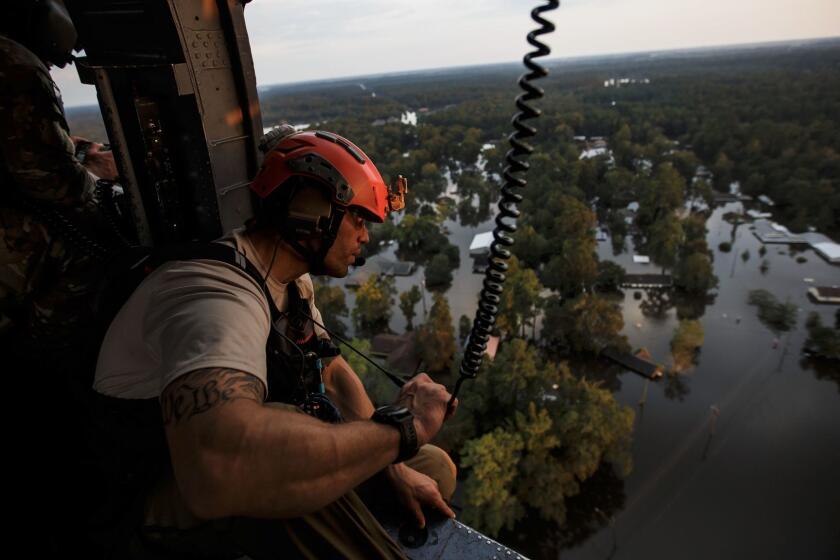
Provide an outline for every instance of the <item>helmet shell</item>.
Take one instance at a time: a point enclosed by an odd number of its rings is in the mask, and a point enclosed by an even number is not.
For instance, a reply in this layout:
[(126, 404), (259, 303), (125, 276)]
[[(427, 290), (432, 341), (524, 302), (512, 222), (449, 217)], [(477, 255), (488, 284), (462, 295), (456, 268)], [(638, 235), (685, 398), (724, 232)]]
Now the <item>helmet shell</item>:
[(294, 176), (302, 176), (314, 179), (329, 187), (332, 194), (332, 203), (343, 207), (360, 209), (368, 221), (383, 223), (389, 207), (388, 189), (376, 167), (363, 151), (350, 141), (336, 134), (323, 131), (304, 131), (288, 135), (280, 139), (266, 155), (260, 170), (251, 184), (251, 189), (263, 200), (283, 186), (288, 179)]

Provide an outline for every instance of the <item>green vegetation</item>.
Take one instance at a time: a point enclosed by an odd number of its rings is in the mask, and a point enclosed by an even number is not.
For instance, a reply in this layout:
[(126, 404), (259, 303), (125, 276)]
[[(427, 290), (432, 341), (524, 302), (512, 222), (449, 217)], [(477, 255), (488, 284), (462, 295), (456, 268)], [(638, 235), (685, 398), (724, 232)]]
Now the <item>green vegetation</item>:
[[(391, 404), (397, 395), (397, 387), (387, 377), (350, 349), (342, 348), (342, 354), (359, 377), (372, 401), (377, 405)], [(371, 345), (370, 340), (354, 338), (350, 342), (358, 351), (370, 356)]]
[(581, 483), (591, 477), (603, 463), (611, 465), (621, 477), (631, 471), (630, 441), (634, 417), (631, 408), (619, 406), (609, 392), (584, 380), (574, 378), (566, 367), (543, 362), (535, 349), (520, 339), (513, 339), (503, 347), (495, 361), (486, 364), (470, 392), (465, 394), (455, 427), (464, 439), (462, 465), (468, 473), (464, 486), (467, 505), (463, 515), (464, 521), (493, 535), (531, 513), (561, 526), (567, 519), (566, 499), (580, 492)]
[(595, 284), (599, 291), (617, 291), (620, 287), (626, 272), (623, 267), (611, 261), (598, 261), (598, 275)]
[[(835, 360), (840, 360), (840, 324), (833, 328), (823, 325), (820, 316), (813, 311), (809, 316), (806, 322), (806, 327), (808, 331), (808, 338), (805, 344), (806, 348), (819, 357)], [(837, 319), (840, 323), (840, 311), (838, 311)]]
[(681, 320), (676, 330), (670, 345), (673, 361), (672, 371), (676, 373), (680, 373), (688, 369), (694, 365), (696, 356), (703, 344), (704, 340), (704, 330), (702, 324), (697, 320)]
[(456, 351), (455, 336), (448, 301), (439, 293), (433, 293), (433, 303), (426, 322), (418, 328), (415, 334), (415, 340), (421, 358), (425, 366), (425, 371), (432, 373), (447, 372), (452, 364)]
[(348, 310), (345, 299), (345, 294), (343, 290), (340, 286), (331, 286), (317, 282), (314, 284), (315, 290), (315, 299), (325, 325), (328, 330), (337, 334), (342, 337), (345, 337), (347, 328), (343, 320), (348, 317)]
[(437, 289), (444, 289), (449, 286), (453, 279), (452, 274), (453, 267), (448, 257), (444, 254), (436, 254), (427, 265), (424, 271), (425, 282), (427, 287), (432, 290)]
[(596, 294), (587, 293), (561, 303), (559, 299), (552, 298), (546, 303), (543, 330), (543, 339), (547, 345), (559, 343), (567, 347), (574, 353), (592, 354), (596, 355), (609, 346), (619, 350), (630, 350), (625, 336), (619, 334), (624, 325), (622, 314), (618, 305)]
[(514, 255), (508, 262), (509, 267), (504, 290), (502, 294), (496, 325), (498, 329), (512, 336), (520, 336), (524, 338), (526, 325), (535, 320), (540, 303), (540, 294), (542, 287), (534, 270), (529, 268), (522, 268)]
[(758, 317), (761, 322), (777, 334), (791, 330), (796, 324), (797, 307), (791, 303), (782, 303), (771, 293), (762, 289), (749, 291), (748, 304), (758, 306)]
[(413, 319), (415, 315), (415, 310), (416, 304), (420, 302), (422, 295), (419, 288), (415, 285), (405, 292), (400, 293), (399, 298), (399, 306), (401, 311), (405, 317), (407, 322), (407, 330), (413, 330)]
[(357, 289), (355, 306), (352, 312), (352, 317), (357, 333), (363, 336), (371, 336), (378, 332), (387, 332), (392, 311), (393, 297), (396, 293), (393, 278), (372, 274), (365, 283)]

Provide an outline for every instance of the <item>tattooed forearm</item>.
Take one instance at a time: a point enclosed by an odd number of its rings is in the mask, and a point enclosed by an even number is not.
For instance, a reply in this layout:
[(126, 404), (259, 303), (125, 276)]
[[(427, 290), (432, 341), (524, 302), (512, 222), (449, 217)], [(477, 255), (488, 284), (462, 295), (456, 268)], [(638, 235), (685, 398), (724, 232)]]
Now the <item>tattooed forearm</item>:
[(264, 390), (262, 382), (255, 376), (245, 373), (223, 368), (208, 368), (192, 372), (176, 380), (167, 387), (161, 397), (161, 404), (164, 426), (175, 425), (181, 421), (205, 412), (235, 400), (244, 399), (262, 402)]

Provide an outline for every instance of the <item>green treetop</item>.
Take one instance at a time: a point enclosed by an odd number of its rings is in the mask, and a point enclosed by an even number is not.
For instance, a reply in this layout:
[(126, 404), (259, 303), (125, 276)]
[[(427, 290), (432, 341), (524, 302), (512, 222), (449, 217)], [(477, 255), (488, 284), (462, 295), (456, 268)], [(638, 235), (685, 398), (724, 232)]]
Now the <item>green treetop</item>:
[(434, 373), (447, 372), (452, 363), (456, 351), (455, 334), (448, 302), (441, 293), (433, 293), (433, 303), (426, 322), (418, 328), (415, 334), (415, 340), (420, 356), (425, 364), (427, 372)]
[(749, 291), (748, 304), (758, 306), (758, 319), (776, 334), (789, 331), (795, 326), (797, 309), (796, 305), (789, 303), (782, 303), (771, 293), (766, 290), (761, 289)]
[(342, 288), (338, 286), (331, 286), (317, 282), (315, 284), (315, 301), (318, 308), (321, 313), (324, 323), (328, 330), (337, 334), (342, 337), (346, 337), (346, 326), (342, 319), (348, 317), (348, 310), (345, 299), (345, 294)]
[(369, 335), (381, 332), (387, 332), (393, 303), (393, 297), (396, 292), (393, 278), (373, 274), (357, 289), (355, 306), (352, 312), (352, 319), (358, 332), (365, 335)]
[(559, 300), (551, 300), (547, 303), (543, 325), (542, 337), (548, 344), (552, 341), (564, 344), (573, 352), (597, 354), (608, 347), (624, 350), (628, 349), (627, 338), (619, 333), (624, 325), (621, 310), (616, 304), (597, 294), (585, 293), (573, 299), (568, 300), (561, 304)]
[(496, 324), (499, 329), (513, 336), (521, 331), (523, 338), (526, 324), (529, 320), (533, 320), (540, 305), (540, 294), (542, 287), (534, 270), (521, 267), (518, 259), (513, 255), (508, 262), (507, 277), (502, 295)]
[(809, 315), (806, 325), (808, 332), (808, 338), (805, 345), (822, 357), (840, 361), (840, 328), (833, 328), (823, 325), (820, 317), (817, 313), (813, 312)]
[(631, 471), (630, 446), (634, 415), (631, 409), (619, 406), (610, 392), (586, 381), (577, 379), (565, 368), (541, 360), (534, 349), (521, 340), (515, 339), (504, 344), (495, 361), (485, 366), (462, 404), (473, 434), (484, 434), (467, 441), (462, 450), (462, 466), (466, 471), (464, 521), (495, 536), (502, 527), (511, 528), (531, 510), (549, 522), (561, 525), (566, 519), (566, 499), (579, 493), (581, 483), (593, 475), (603, 462), (611, 464), (622, 477)]
[(415, 285), (410, 289), (399, 294), (399, 306), (401, 311), (405, 317), (407, 322), (407, 330), (413, 330), (413, 319), (415, 315), (415, 305), (420, 302), (422, 295), (418, 286)]
[(694, 363), (696, 356), (704, 341), (704, 330), (702, 324), (697, 320), (681, 320), (676, 330), (673, 338), (671, 342), (671, 350), (673, 361), (673, 368), (674, 372), (679, 373), (691, 367)]
[(718, 286), (718, 278), (714, 275), (711, 260), (707, 253), (694, 253), (686, 257), (683, 257), (678, 265), (674, 280), (677, 286), (690, 294), (701, 295)]
[(683, 231), (680, 221), (672, 211), (657, 219), (648, 229), (647, 238), (645, 244), (645, 248), (652, 260), (664, 269), (671, 268), (676, 264), (679, 251), (683, 241)]

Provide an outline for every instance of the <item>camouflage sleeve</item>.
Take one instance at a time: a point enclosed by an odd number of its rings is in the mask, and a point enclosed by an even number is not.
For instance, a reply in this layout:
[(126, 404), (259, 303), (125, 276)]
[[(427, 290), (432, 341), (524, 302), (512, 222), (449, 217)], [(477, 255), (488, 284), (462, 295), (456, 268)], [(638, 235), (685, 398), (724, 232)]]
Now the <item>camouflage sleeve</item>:
[(15, 188), (20, 195), (65, 206), (77, 206), (81, 203), (89, 203), (95, 186), (95, 180), (75, 157), (75, 147), (69, 136), (61, 102), (57, 89), (45, 68), (31, 65), (0, 65), (0, 82), (4, 83), (0, 97), (0, 154), (10, 180), (8, 188)]

